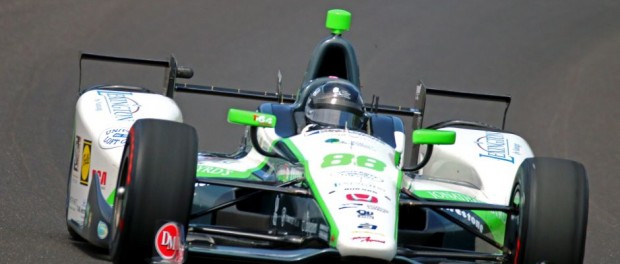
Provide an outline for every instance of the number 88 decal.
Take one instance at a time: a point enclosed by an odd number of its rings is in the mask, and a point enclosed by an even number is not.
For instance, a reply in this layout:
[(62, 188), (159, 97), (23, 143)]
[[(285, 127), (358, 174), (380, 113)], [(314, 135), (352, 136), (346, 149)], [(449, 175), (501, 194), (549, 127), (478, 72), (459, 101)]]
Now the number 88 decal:
[(366, 168), (378, 171), (383, 171), (386, 166), (384, 162), (367, 156), (361, 155), (356, 157), (355, 155), (347, 153), (333, 153), (325, 156), (321, 165), (322, 168), (333, 166), (348, 165), (352, 163), (354, 158), (356, 158), (353, 164), (357, 166)]

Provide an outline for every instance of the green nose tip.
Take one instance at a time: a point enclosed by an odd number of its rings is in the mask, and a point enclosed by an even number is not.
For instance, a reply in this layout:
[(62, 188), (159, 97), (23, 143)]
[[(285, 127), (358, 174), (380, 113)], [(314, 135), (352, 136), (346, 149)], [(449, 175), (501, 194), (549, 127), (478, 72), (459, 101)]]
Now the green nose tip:
[(351, 20), (351, 13), (345, 10), (339, 9), (332, 9), (327, 12), (326, 24), (326, 28), (330, 30), (334, 34), (338, 35), (345, 31), (349, 31)]

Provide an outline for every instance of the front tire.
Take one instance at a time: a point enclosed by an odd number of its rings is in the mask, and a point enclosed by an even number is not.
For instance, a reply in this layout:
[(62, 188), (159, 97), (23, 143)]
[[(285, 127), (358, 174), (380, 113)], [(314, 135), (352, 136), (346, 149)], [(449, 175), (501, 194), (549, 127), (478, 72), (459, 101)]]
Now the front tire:
[(582, 164), (574, 161), (551, 158), (537, 158), (526, 159), (521, 165), (518, 170), (509, 205), (518, 208), (518, 213), (509, 215), (506, 230), (505, 246), (512, 250), (511, 258), (513, 263), (583, 263), (588, 213), (588, 182), (585, 169)]
[(186, 124), (170, 121), (151, 119), (142, 119), (135, 122), (130, 131), (124, 151), (119, 172), (119, 177), (113, 209), (112, 231), (110, 243), (110, 251), (114, 263), (143, 263), (153, 258), (155, 236), (157, 231), (163, 223), (175, 222), (187, 229), (193, 196), (197, 162), (197, 136), (194, 128)]

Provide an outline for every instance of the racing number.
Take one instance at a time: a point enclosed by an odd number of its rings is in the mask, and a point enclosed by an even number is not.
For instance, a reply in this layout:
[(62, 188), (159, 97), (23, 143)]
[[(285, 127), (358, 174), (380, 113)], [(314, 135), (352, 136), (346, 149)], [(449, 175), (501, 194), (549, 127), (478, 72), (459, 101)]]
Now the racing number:
[(351, 163), (354, 156), (355, 155), (343, 153), (338, 153), (336, 154), (330, 154), (324, 157), (324, 160), (321, 166), (323, 168), (332, 166), (347, 165)]
[(359, 166), (372, 169), (378, 171), (383, 171), (386, 165), (382, 162), (376, 159), (370, 157), (364, 156), (358, 156), (357, 159), (357, 166)]
[[(330, 154), (325, 156), (323, 161), (321, 165), (322, 168), (333, 166), (347, 165), (351, 164), (355, 156), (356, 155), (345, 153), (336, 153)], [(366, 156), (360, 155), (362, 156), (357, 156), (356, 161), (354, 165), (378, 171), (383, 171), (386, 166), (382, 161)]]

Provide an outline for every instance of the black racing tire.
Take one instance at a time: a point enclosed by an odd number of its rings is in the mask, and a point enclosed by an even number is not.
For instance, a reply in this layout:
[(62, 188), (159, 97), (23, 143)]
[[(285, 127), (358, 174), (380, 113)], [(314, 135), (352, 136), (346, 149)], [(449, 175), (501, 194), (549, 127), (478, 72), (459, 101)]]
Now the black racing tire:
[(181, 224), (187, 230), (194, 190), (197, 161), (197, 150), (198, 142), (195, 129), (188, 125), (177, 122), (153, 119), (140, 119), (134, 123), (129, 133), (122, 157), (113, 209), (113, 214), (110, 243), (110, 253), (114, 263), (140, 263), (149, 262), (154, 255), (155, 234), (162, 224), (171, 221)]
[(526, 159), (520, 166), (517, 173), (510, 200), (510, 206), (518, 207), (518, 212), (510, 215), (507, 222), (505, 241), (505, 246), (511, 250), (511, 263), (583, 263), (588, 215), (588, 180), (584, 166), (577, 162), (563, 159), (535, 157)]

